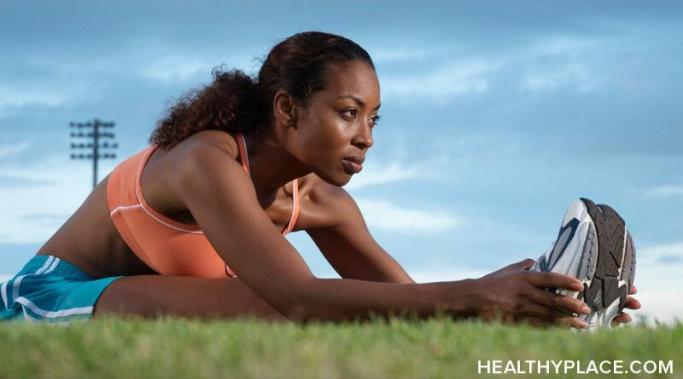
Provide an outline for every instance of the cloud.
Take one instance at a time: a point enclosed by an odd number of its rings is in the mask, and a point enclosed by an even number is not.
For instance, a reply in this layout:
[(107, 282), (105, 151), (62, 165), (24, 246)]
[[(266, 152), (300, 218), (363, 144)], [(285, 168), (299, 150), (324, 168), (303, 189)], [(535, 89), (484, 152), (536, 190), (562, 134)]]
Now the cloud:
[(223, 54), (219, 51), (212, 51), (197, 56), (197, 51), (187, 51), (166, 46), (158, 49), (157, 58), (150, 63), (144, 61), (139, 64), (142, 77), (165, 83), (171, 83), (195, 81), (209, 78), (212, 69), (217, 68), (223, 70), (240, 69), (251, 75), (259, 68), (255, 66), (257, 60), (254, 56), (233, 51)]
[(627, 310), (626, 312), (632, 315), (642, 314), (646, 316), (651, 317), (658, 321), (666, 323), (671, 323), (677, 320), (683, 321), (683, 303), (679, 300), (683, 295), (683, 291), (675, 289), (665, 289), (649, 288), (639, 292), (636, 296), (644, 307), (635, 312)]
[(499, 69), (500, 63), (493, 60), (476, 59), (465, 61), (451, 61), (432, 71), (409, 75), (401, 75), (393, 74), (380, 78), (382, 85), (382, 90), (385, 95), (391, 97), (410, 97), (411, 102), (413, 97), (428, 98), (437, 102), (444, 102), (448, 97), (459, 96), (475, 93), (483, 93), (489, 90), (490, 82), (489, 75)]
[(156, 61), (142, 71), (142, 76), (146, 78), (155, 80), (166, 83), (183, 82), (200, 77), (206, 76), (214, 65), (204, 61), (187, 57), (176, 56), (178, 57), (169, 57)]
[(27, 150), (30, 144), (23, 142), (25, 143), (20, 143), (13, 145), (0, 145), (0, 159), (9, 157), (15, 155), (17, 155)]
[(5, 188), (16, 187), (30, 187), (41, 186), (43, 187), (54, 183), (53, 181), (32, 177), (28, 177), (9, 175), (4, 175), (0, 174), (0, 186)]
[[(21, 115), (22, 108), (33, 107), (41, 107), (53, 110), (59, 110), (71, 105), (96, 100), (97, 91), (90, 90), (96, 85), (80, 77), (72, 76), (65, 79), (58, 74), (45, 77), (28, 77), (16, 78), (0, 72), (0, 112), (14, 111)], [(31, 110), (22, 112), (30, 113)]]
[(683, 195), (683, 186), (669, 185), (657, 187), (647, 191), (647, 194), (651, 196), (678, 196)]
[(344, 188), (348, 190), (353, 190), (395, 182), (428, 176), (427, 171), (424, 164), (413, 165), (407, 167), (400, 163), (395, 162), (388, 165), (380, 167), (370, 164), (364, 167), (363, 175), (354, 177)]
[[(449, 97), (488, 93), (496, 83), (498, 73), (507, 71), (516, 77), (522, 77), (519, 81), (520, 88), (529, 91), (550, 91), (566, 88), (575, 89), (581, 93), (590, 93), (607, 82), (606, 76), (600, 73), (600, 61), (595, 60), (606, 44), (603, 39), (579, 37), (568, 35), (557, 35), (535, 39), (517, 49), (511, 47), (506, 51), (501, 51), (494, 54), (474, 56), (470, 58), (447, 61), (433, 70), (415, 74), (403, 75), (392, 74), (381, 76), (382, 90), (389, 97), (425, 97), (441, 103)], [(433, 55), (429, 50), (419, 50), (408, 52), (400, 50), (380, 50), (380, 56), (385, 55), (388, 60), (400, 60), (423, 59)]]
[(664, 264), (683, 264), (683, 255), (663, 255), (659, 257), (658, 261)]
[(49, 226), (54, 225), (60, 225), (68, 219), (70, 215), (66, 213), (26, 213), (21, 216), (21, 219), (34, 224), (45, 224)]
[(670, 322), (677, 318), (683, 321), (683, 303), (679, 301), (683, 294), (683, 290), (679, 281), (681, 270), (681, 263), (674, 264), (662, 261), (665, 252), (670, 252), (676, 257), (683, 257), (683, 242), (678, 244), (660, 245), (641, 249), (637, 254), (637, 263), (634, 284), (639, 291), (635, 296), (642, 304), (642, 309), (633, 313), (638, 314), (643, 314), (665, 322)]
[(523, 55), (529, 57), (537, 58), (551, 56), (574, 57), (582, 55), (589, 51), (604, 47), (605, 40), (593, 37), (580, 37), (569, 35), (552, 35), (542, 37), (536, 39), (527, 46)]
[(421, 48), (389, 48), (379, 47), (377, 48), (369, 48), (368, 50), (372, 57), (373, 61), (377, 64), (392, 62), (400, 62), (425, 59), (433, 55), (433, 51)]
[(606, 79), (595, 74), (587, 66), (574, 62), (559, 67), (537, 68), (526, 73), (520, 84), (523, 89), (534, 91), (550, 91), (562, 88), (574, 88), (581, 93), (588, 93), (592, 91), (605, 83)]
[(4, 82), (2, 88), (0, 88), (0, 109), (5, 108), (15, 108), (29, 106), (33, 106), (58, 107), (63, 105), (68, 101), (68, 96), (61, 91), (46, 89), (39, 89), (11, 88)]
[[(82, 203), (90, 192), (90, 171), (78, 162), (72, 161), (61, 155), (49, 158), (19, 167), (0, 166), (0, 178), (11, 178), (15, 185), (0, 185), (0, 199), (8, 199), (2, 204), (3, 221), (0, 225), (0, 243), (17, 244), (44, 243)], [(110, 172), (112, 163), (100, 165), (100, 172)]]
[(683, 242), (674, 242), (672, 243), (660, 244), (643, 247), (637, 250), (637, 256), (639, 260), (639, 263), (650, 265), (654, 265), (660, 263), (683, 263)]
[(398, 206), (387, 200), (355, 199), (359, 206), (369, 227), (379, 229), (404, 233), (436, 233), (445, 231), (460, 226), (463, 221), (460, 217), (444, 211), (434, 211)]
[(523, 75), (519, 84), (522, 89), (530, 91), (551, 91), (566, 88), (575, 89), (581, 93), (588, 93), (605, 84), (607, 80), (605, 76), (598, 73), (597, 62), (593, 61), (595, 56), (599, 55), (606, 44), (604, 40), (597, 38), (576, 37), (569, 35), (555, 35), (536, 39), (530, 43), (521, 50), (512, 54), (511, 60), (518, 61), (529, 67)]
[(344, 188), (352, 192), (357, 190), (391, 183), (408, 181), (416, 179), (429, 179), (441, 181), (445, 180), (443, 173), (446, 169), (452, 168), (455, 160), (460, 159), (460, 154), (453, 153), (455, 143), (460, 143), (459, 139), (455, 142), (441, 138), (436, 138), (425, 144), (424, 148), (429, 151), (429, 155), (422, 155), (416, 159), (412, 146), (414, 142), (408, 142), (400, 137), (392, 143), (389, 151), (380, 157), (381, 161), (375, 158), (368, 159), (364, 165), (364, 169), (362, 173), (354, 177)]
[(634, 284), (638, 291), (635, 296), (643, 306), (641, 310), (627, 312), (633, 315), (644, 315), (663, 322), (672, 322), (676, 319), (683, 320), (683, 304), (679, 300), (683, 294), (683, 290), (678, 279), (680, 278), (681, 266), (683, 262), (683, 242), (674, 242), (672, 243), (660, 244), (647, 246), (637, 249), (636, 262), (636, 268)]

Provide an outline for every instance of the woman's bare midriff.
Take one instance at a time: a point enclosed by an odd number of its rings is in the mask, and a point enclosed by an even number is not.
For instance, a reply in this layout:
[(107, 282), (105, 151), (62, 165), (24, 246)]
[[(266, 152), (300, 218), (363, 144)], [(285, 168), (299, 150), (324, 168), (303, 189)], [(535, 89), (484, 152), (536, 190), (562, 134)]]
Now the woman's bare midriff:
[(106, 200), (107, 177), (99, 183), (80, 207), (42, 247), (38, 250), (38, 254), (47, 254), (56, 256), (78, 267), (89, 275), (95, 278), (118, 275), (130, 275), (151, 274), (155, 273), (136, 256), (119, 235), (110, 218)]
[[(108, 175), (97, 186), (78, 209), (38, 251), (39, 255), (54, 255), (78, 267), (94, 278), (118, 275), (139, 275), (156, 273), (136, 256), (121, 237), (110, 218), (106, 195)], [(169, 151), (157, 149), (146, 165), (141, 180), (144, 198), (150, 206), (164, 215), (182, 223), (196, 224), (190, 213), (179, 200), (164, 190), (164, 171), (168, 171), (168, 165), (173, 165), (172, 157), (164, 158)], [(285, 187), (280, 188), (272, 199), (265, 204), (264, 210), (276, 226), (281, 228), (288, 222), (292, 209), (292, 185), (288, 183)], [(314, 173), (299, 179), (301, 206), (299, 218), (295, 230), (305, 229), (302, 225), (307, 224), (307, 214), (311, 214), (313, 204), (308, 200), (311, 190), (320, 180), (313, 179)]]

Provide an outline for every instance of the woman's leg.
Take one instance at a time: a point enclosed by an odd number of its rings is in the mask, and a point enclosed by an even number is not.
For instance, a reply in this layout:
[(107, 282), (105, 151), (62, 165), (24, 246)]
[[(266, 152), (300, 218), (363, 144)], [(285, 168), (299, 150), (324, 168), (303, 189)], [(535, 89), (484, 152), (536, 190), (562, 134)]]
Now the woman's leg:
[(226, 319), (248, 317), (282, 321), (287, 319), (255, 293), (240, 278), (213, 279), (184, 276), (140, 275), (119, 278), (106, 288), (96, 303), (94, 314), (96, 316), (105, 314), (132, 315), (151, 317), (166, 315), (203, 318), (222, 318)]

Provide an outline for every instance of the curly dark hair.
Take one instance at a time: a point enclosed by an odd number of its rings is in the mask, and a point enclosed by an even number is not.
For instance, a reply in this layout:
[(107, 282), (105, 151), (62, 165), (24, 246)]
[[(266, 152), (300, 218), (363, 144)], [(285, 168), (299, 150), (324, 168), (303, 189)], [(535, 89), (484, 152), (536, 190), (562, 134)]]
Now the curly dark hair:
[(213, 82), (207, 86), (191, 92), (170, 108), (167, 116), (159, 121), (148, 142), (164, 148), (171, 148), (194, 133), (204, 130), (221, 130), (231, 133), (252, 133), (256, 136), (261, 136), (273, 118), (272, 110), (274, 95), (279, 90), (285, 90), (297, 101), (304, 105), (311, 94), (325, 87), (325, 69), (332, 63), (360, 60), (366, 62), (374, 69), (374, 64), (368, 53), (356, 43), (344, 37), (327, 33), (311, 31), (294, 34), (280, 42), (271, 49), (259, 71), (257, 81), (240, 70), (223, 71), (219, 69), (212, 70)]

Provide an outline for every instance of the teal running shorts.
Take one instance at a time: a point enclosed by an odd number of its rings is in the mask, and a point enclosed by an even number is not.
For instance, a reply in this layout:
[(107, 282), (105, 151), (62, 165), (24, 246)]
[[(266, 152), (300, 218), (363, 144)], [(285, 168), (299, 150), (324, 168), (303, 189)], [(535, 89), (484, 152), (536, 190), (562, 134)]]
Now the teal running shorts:
[(35, 255), (15, 276), (0, 284), (0, 293), (2, 300), (0, 304), (0, 320), (61, 321), (69, 321), (77, 319), (88, 319), (92, 317), (95, 303), (106, 287), (121, 276), (94, 279), (75, 266), (57, 257), (50, 255)]

